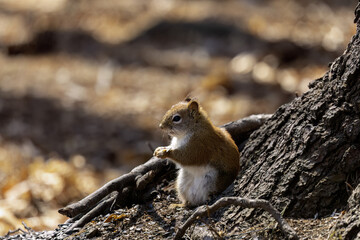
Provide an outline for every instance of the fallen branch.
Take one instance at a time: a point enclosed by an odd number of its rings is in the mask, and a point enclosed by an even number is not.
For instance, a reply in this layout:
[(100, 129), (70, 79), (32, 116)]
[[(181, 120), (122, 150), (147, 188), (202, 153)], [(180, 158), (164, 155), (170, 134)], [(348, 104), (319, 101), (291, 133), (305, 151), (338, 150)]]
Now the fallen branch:
[(91, 210), (86, 214), (80, 218), (80, 220), (71, 225), (72, 226), (68, 229), (67, 229), (66, 233), (72, 233), (76, 228), (80, 228), (84, 226), (86, 223), (90, 222), (93, 217), (93, 216), (97, 216), (108, 210), (109, 210), (116, 200), (116, 199), (118, 196), (118, 192), (113, 192), (112, 196), (111, 196), (107, 199), (103, 201)]
[[(135, 168), (129, 173), (123, 175), (109, 182), (91, 194), (79, 201), (58, 210), (60, 214), (65, 215), (71, 218), (66, 222), (72, 222), (73, 224), (68, 231), (69, 232), (83, 226), (92, 219), (102, 214), (106, 214), (111, 210), (113, 206), (121, 206), (125, 205), (125, 202), (132, 201), (133, 204), (138, 200), (133, 197), (143, 194), (142, 197), (145, 197), (146, 193), (144, 192), (150, 184), (154, 184), (154, 179), (166, 178), (170, 178), (169, 173), (170, 171), (175, 169), (175, 164), (165, 159), (159, 159), (154, 157), (145, 163)], [(220, 126), (227, 130), (231, 135), (239, 148), (240, 152), (243, 149), (244, 145), (251, 133), (257, 129), (267, 120), (272, 116), (270, 115), (261, 114), (259, 115), (254, 115)], [(110, 194), (117, 194), (115, 198)]]
[(280, 213), (266, 200), (260, 199), (249, 199), (237, 197), (223, 197), (210, 206), (206, 206), (204, 205), (197, 208), (196, 210), (186, 221), (178, 230), (176, 234), (174, 239), (180, 240), (188, 228), (198, 219), (209, 215), (215, 212), (219, 209), (230, 205), (234, 205), (239, 206), (245, 208), (260, 208), (270, 213), (273, 218), (277, 221), (279, 227), (286, 236), (290, 239), (299, 239), (296, 233), (290, 226), (282, 217)]
[(8, 237), (13, 234), (20, 232), (24, 234), (32, 234), (30, 233), (34, 232), (34, 230), (26, 225), (25, 222), (22, 222), (23, 227), (24, 225), (25, 230), (24, 230), (20, 228), (13, 230), (9, 230), (5, 236), (4, 236), (5, 238)]
[[(85, 212), (92, 208), (105, 197), (111, 193), (115, 191), (121, 191), (126, 187), (134, 185), (137, 179), (142, 176), (151, 171), (153, 171), (154, 176), (155, 175), (168, 169), (172, 167), (173, 163), (169, 162), (168, 160), (164, 160), (153, 157), (147, 162), (135, 168), (129, 173), (123, 175), (109, 182), (94, 192), (83, 199), (77, 202), (67, 206), (58, 210), (59, 213), (65, 215), (69, 217), (74, 217), (77, 215)], [(147, 178), (151, 180), (153, 178)], [(143, 183), (139, 185), (145, 185)]]

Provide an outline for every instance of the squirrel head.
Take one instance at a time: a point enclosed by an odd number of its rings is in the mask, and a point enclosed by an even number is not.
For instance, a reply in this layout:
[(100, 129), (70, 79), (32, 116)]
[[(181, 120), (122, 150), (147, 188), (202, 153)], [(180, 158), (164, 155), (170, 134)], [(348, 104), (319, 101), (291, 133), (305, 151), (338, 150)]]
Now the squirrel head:
[(186, 98), (185, 100), (174, 105), (167, 111), (162, 120), (159, 126), (162, 129), (168, 132), (170, 136), (181, 136), (185, 135), (188, 131), (193, 131), (196, 125), (204, 114), (201, 109), (200, 105), (197, 101), (190, 98)]

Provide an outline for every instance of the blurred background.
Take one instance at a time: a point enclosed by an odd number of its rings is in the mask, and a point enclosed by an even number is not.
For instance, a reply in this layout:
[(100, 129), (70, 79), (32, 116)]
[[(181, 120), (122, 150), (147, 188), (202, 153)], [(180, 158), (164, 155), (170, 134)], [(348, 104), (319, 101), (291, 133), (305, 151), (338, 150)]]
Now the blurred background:
[(82, 198), (108, 181), (125, 173), (150, 158), (152, 154), (151, 148), (166, 143), (167, 138), (157, 127), (162, 116), (171, 105), (181, 100), (188, 94), (197, 97), (215, 124), (220, 125), (255, 113), (272, 113), (280, 106), (306, 91), (309, 82), (320, 77), (326, 72), (329, 63), (342, 53), (356, 29), (353, 20), (356, 0), (207, 0), (197, 1), (175, 0), (15, 0), (0, 0), (0, 235), (6, 234), (8, 230), (20, 227), (22, 221), (35, 230), (52, 229), (67, 219), (57, 213), (57, 209)]

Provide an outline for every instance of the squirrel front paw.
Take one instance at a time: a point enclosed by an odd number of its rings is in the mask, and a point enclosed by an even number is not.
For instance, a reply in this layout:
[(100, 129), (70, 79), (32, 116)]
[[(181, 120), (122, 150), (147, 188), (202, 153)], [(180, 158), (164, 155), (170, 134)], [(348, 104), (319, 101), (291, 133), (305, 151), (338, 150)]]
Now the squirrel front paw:
[(156, 148), (153, 155), (159, 158), (165, 158), (169, 155), (168, 154), (170, 151), (169, 147), (159, 147), (157, 148)]

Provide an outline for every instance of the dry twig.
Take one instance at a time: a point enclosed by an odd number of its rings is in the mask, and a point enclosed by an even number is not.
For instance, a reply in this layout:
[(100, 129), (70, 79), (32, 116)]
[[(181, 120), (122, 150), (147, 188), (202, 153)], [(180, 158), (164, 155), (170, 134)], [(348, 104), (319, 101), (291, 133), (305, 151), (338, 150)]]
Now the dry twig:
[(199, 206), (196, 210), (186, 221), (178, 230), (175, 236), (175, 239), (180, 239), (184, 235), (186, 231), (197, 219), (208, 215), (208, 213), (214, 213), (219, 209), (230, 205), (234, 205), (246, 208), (260, 208), (270, 213), (273, 218), (277, 221), (279, 227), (286, 236), (290, 239), (299, 239), (295, 231), (288, 224), (282, 217), (280, 213), (266, 200), (260, 199), (249, 199), (237, 197), (223, 197), (210, 206)]
[[(154, 176), (160, 176), (164, 173), (168, 172), (169, 169), (174, 168), (174, 164), (166, 160), (156, 158), (152, 158), (147, 162), (133, 169), (131, 172), (109, 182), (99, 189), (78, 202), (74, 203), (63, 208), (58, 212), (72, 218), (69, 222), (74, 222), (67, 232), (73, 232), (75, 229), (83, 226), (97, 216), (108, 213), (111, 210), (112, 206), (119, 205), (125, 202), (125, 199), (129, 199), (130, 194), (128, 190), (131, 189), (136, 189), (133, 191), (140, 191), (144, 190), (146, 186), (153, 182)], [(108, 197), (108, 199), (104, 198)]]
[(22, 222), (23, 227), (24, 225), (25, 230), (24, 230), (20, 228), (13, 230), (9, 230), (7, 234), (6, 233), (5, 237), (9, 237), (9, 236), (18, 232), (23, 232), (21, 233), (26, 234), (30, 233), (31, 234), (34, 230), (31, 228), (27, 226), (25, 222)]
[(80, 228), (84, 226), (86, 223), (90, 222), (93, 217), (93, 216), (97, 216), (101, 214), (107, 210), (105, 209), (110, 209), (116, 200), (116, 199), (118, 196), (118, 192), (114, 192), (111, 197), (103, 201), (95, 207), (90, 211), (80, 218), (80, 220), (79, 220), (73, 224), (71, 226), (69, 229), (67, 229), (66, 233), (72, 233), (76, 228)]
[[(158, 159), (154, 157), (147, 162), (135, 168), (129, 173), (124, 175), (109, 182), (99, 189), (78, 202), (72, 204), (58, 210), (59, 213), (65, 215), (69, 217), (74, 217), (79, 214), (86, 212), (93, 207), (99, 203), (102, 199), (110, 194), (115, 191), (120, 192), (126, 187), (131, 186), (136, 184), (136, 180), (140, 177), (153, 170), (153, 172), (150, 176), (158, 174), (161, 172), (163, 172), (173, 165), (172, 163), (167, 160)], [(144, 186), (145, 182), (145, 179), (142, 179), (142, 183), (138, 185)], [(148, 177), (147, 180), (152, 182), (153, 178), (152, 177)], [(146, 183), (149, 184), (149, 182)]]

